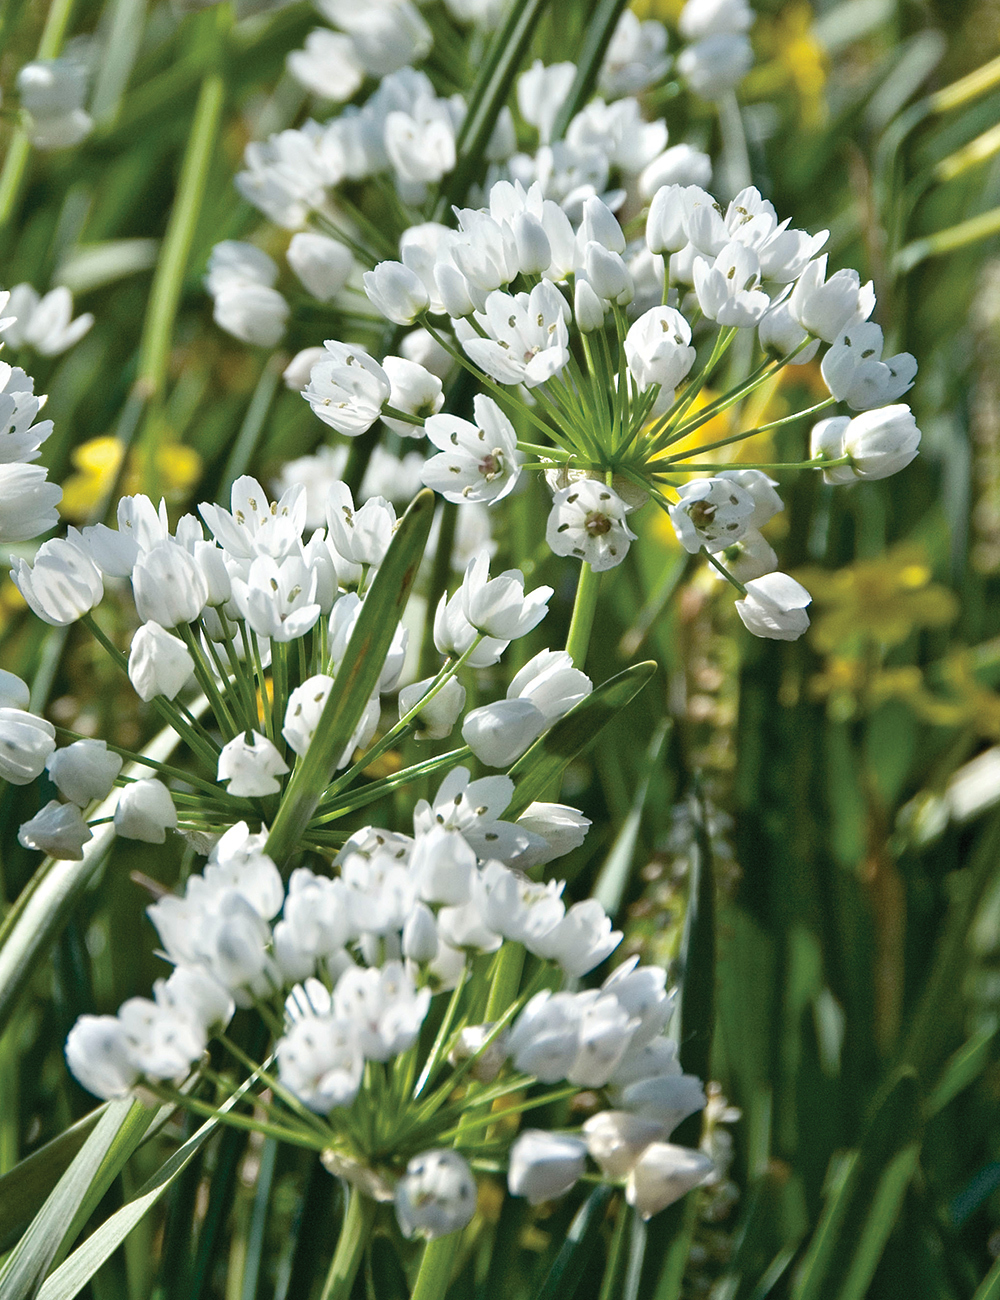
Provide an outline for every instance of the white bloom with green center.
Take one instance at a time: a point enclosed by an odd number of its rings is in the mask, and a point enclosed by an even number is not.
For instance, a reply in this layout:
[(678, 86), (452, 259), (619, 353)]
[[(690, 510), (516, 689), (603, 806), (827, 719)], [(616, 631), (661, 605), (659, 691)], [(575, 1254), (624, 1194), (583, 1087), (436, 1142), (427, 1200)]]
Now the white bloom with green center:
[(476, 1210), (477, 1198), (476, 1183), (467, 1162), (460, 1153), (451, 1148), (424, 1152), (411, 1159), (395, 1190), (395, 1208), (401, 1231), (408, 1237), (418, 1236), (431, 1240), (462, 1229), (470, 1222)]
[(429, 441), (441, 451), (426, 463), (421, 474), (422, 482), (453, 502), (495, 502), (506, 496), (514, 487), (518, 479), (522, 458), (517, 449), (517, 436), (510, 422), (493, 400), (479, 393), (474, 400), (475, 424), (450, 414), (433, 415), (426, 421), (425, 430)]
[(626, 505), (615, 491), (597, 479), (581, 479), (555, 493), (552, 509), (547, 520), (546, 541), (555, 554), (580, 558), (598, 572), (615, 567), (622, 562), (635, 536), (625, 521)]
[(329, 356), (312, 367), (309, 382), (301, 393), (319, 418), (342, 434), (353, 437), (365, 432), (379, 418), (382, 407), (390, 396), (391, 384), (383, 368), (361, 348), (330, 340), (324, 344)]
[(669, 514), (679, 541), (688, 552), (694, 554), (704, 547), (711, 552), (718, 551), (739, 540), (750, 526), (750, 521), (757, 507), (753, 494), (734, 480), (716, 477), (707, 479), (696, 479), (680, 486), (677, 490), (680, 500), (670, 508)]
[(487, 296), (485, 311), (476, 313), (475, 320), (487, 337), (482, 337), (469, 321), (456, 322), (456, 334), (470, 359), (496, 381), (506, 384), (524, 384), (529, 388), (542, 384), (561, 371), (569, 360), (568, 307), (558, 288), (550, 281), (544, 280), (528, 294), (509, 295), (497, 290)]

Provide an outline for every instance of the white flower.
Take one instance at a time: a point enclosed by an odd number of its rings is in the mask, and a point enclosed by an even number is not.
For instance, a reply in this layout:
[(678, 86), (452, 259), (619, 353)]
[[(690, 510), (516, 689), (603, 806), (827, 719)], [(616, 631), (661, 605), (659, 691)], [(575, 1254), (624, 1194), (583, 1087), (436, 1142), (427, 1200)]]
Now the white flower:
[(579, 1026), (582, 1010), (577, 995), (565, 992), (553, 994), (547, 990), (543, 990), (530, 999), (514, 1023), (508, 1046), (509, 1053), (516, 1069), (533, 1076), (543, 1083), (552, 1084), (564, 1079), (577, 1055), (579, 1040)]
[(653, 20), (641, 22), (631, 10), (626, 9), (619, 19), (605, 54), (599, 77), (599, 89), (601, 94), (608, 98), (639, 93), (660, 80), (668, 69), (671, 60), (666, 56), (667, 32), (662, 23)]
[(299, 756), (305, 755), (314, 736), (334, 679), (321, 673), (309, 678), (291, 692), (285, 714), (282, 734), (291, 749)]
[(600, 1088), (606, 1085), (630, 1044), (638, 1023), (614, 996), (600, 996), (585, 1007), (580, 1021), (577, 1054), (567, 1074), (567, 1081), (581, 1087)]
[(823, 377), (832, 395), (856, 410), (867, 410), (894, 402), (912, 387), (917, 368), (916, 359), (910, 354), (904, 353), (882, 360), (883, 336), (880, 328), (871, 321), (854, 324), (840, 334), (823, 359), (821, 367)]
[(40, 775), (55, 747), (55, 730), (50, 722), (18, 708), (0, 708), (0, 778), (16, 785), (27, 785)]
[(458, 906), (470, 900), (476, 865), (476, 853), (460, 832), (440, 824), (432, 824), (425, 832), (417, 836), (410, 859), (409, 870), (418, 895), (426, 902)]
[(297, 232), (292, 238), (286, 254), (288, 263), (306, 290), (323, 303), (330, 301), (340, 292), (352, 271), (354, 260), (351, 251), (343, 244), (336, 240), (315, 232)]
[(35, 148), (52, 149), (67, 147), (80, 143), (93, 130), (93, 120), (83, 107), (87, 91), (87, 70), (82, 64), (67, 58), (34, 61), (21, 68), (16, 79), (22, 106), (30, 115), (29, 136)]
[(629, 1174), (626, 1186), (626, 1198), (645, 1221), (705, 1181), (714, 1171), (714, 1163), (701, 1152), (662, 1142), (655, 1142), (647, 1147)]
[(425, 835), (435, 824), (460, 833), (480, 857), (506, 858), (524, 850), (529, 841), (529, 835), (515, 825), (498, 819), (513, 795), (514, 784), (507, 776), (493, 776), (470, 781), (468, 769), (460, 766), (453, 769), (441, 784), (432, 804), (425, 800), (418, 801), (414, 811), (414, 829), (417, 836)]
[(305, 87), (320, 97), (340, 103), (350, 100), (360, 87), (364, 78), (364, 68), (357, 56), (354, 43), (348, 36), (324, 28), (312, 30), (306, 38), (304, 49), (291, 51), (286, 58), (287, 70)]
[(313, 627), (321, 612), (321, 607), (316, 598), (320, 571), (293, 554), (279, 562), (266, 555), (257, 556), (252, 562), (245, 581), (234, 577), (232, 581), (233, 604), (256, 634), (284, 643), (302, 636)]
[(281, 787), (277, 777), (287, 773), (289, 768), (272, 742), (256, 731), (250, 731), (248, 740), (246, 734), (241, 733), (223, 747), (218, 760), (218, 781), (229, 781), (228, 792), (238, 797), (259, 797), (279, 793)]
[(214, 298), (226, 290), (254, 285), (272, 288), (278, 277), (278, 266), (270, 256), (257, 246), (244, 241), (226, 240), (214, 245), (209, 255), (204, 282), (207, 290)]
[[(391, 385), (389, 404), (395, 408), (424, 420), (435, 417), (445, 403), (441, 379), (416, 362), (395, 356), (387, 356), (382, 363)], [(404, 421), (383, 416), (384, 423), (400, 436), (418, 438), (423, 437), (424, 431), (420, 426)]]
[(226, 288), (215, 296), (213, 318), (218, 326), (244, 343), (271, 349), (278, 344), (284, 334), (290, 309), (288, 303), (279, 291), (262, 285), (244, 284)]
[[(298, 868), (292, 872), (283, 908), (283, 919), (274, 926), (274, 945), (276, 958), (286, 974), (300, 979), (309, 974), (320, 960), (329, 962), (338, 955), (354, 932), (349, 917), (350, 901), (348, 883), (341, 879), (318, 876), (306, 868)], [(296, 964), (303, 968), (297, 976), (290, 970), (293, 955)]]
[(682, 51), (677, 61), (677, 68), (696, 94), (711, 100), (720, 99), (737, 85), (753, 64), (753, 50), (747, 36), (736, 32), (726, 32), (706, 37)]
[(76, 621), (98, 604), (104, 595), (102, 575), (85, 551), (69, 540), (56, 538), (43, 543), (36, 553), (33, 566), (21, 559), (11, 570), (11, 578), (35, 614), (47, 623), (57, 626), (66, 626)]
[(850, 269), (839, 270), (826, 281), (826, 254), (808, 263), (787, 300), (790, 315), (808, 332), (832, 344), (850, 326), (869, 319), (875, 305), (875, 296), (871, 281), (862, 287), (857, 271)]
[(402, 950), (404, 957), (419, 964), (425, 964), (433, 960), (437, 956), (439, 948), (438, 929), (434, 914), (426, 904), (418, 901), (414, 905), (407, 918), (402, 931)]
[(626, 506), (614, 490), (598, 480), (580, 479), (555, 493), (546, 528), (546, 541), (556, 555), (577, 556), (598, 572), (614, 567), (622, 562), (635, 535), (625, 521)]
[(671, 393), (686, 376), (694, 363), (696, 352), (690, 345), (691, 331), (688, 322), (677, 310), (669, 307), (655, 307), (642, 315), (629, 329), (625, 339), (625, 352), (628, 366), (642, 392), (656, 383)]
[(599, 1166), (607, 1179), (619, 1180), (627, 1177), (644, 1151), (650, 1144), (667, 1137), (666, 1127), (657, 1121), (623, 1111), (605, 1110), (594, 1115), (583, 1124), (583, 1132), (588, 1152)]
[[(755, 579), (774, 571), (777, 567), (778, 559), (776, 553), (760, 532), (750, 527), (737, 542), (716, 553), (728, 572), (736, 581), (744, 584), (751, 579)], [(710, 569), (711, 576), (720, 581), (725, 581), (723, 577), (714, 567)]]
[(565, 62), (546, 66), (536, 59), (530, 68), (518, 77), (516, 90), (518, 107), (524, 120), (537, 128), (543, 144), (549, 140), (556, 117), (569, 92), (576, 74), (576, 64)]
[(153, 987), (155, 1003), (179, 1017), (191, 1021), (207, 1034), (226, 1027), (234, 1014), (234, 1001), (228, 991), (203, 967), (178, 965), (167, 979), (155, 981)]
[(750, 525), (750, 521), (757, 507), (753, 495), (737, 482), (718, 477), (706, 479), (695, 479), (677, 488), (680, 500), (670, 508), (669, 514), (679, 541), (688, 552), (694, 554), (704, 547), (710, 551), (718, 551), (739, 539)]
[(395, 1189), (395, 1211), (403, 1234), (408, 1237), (420, 1236), (432, 1240), (464, 1228), (471, 1220), (476, 1210), (477, 1196), (476, 1184), (467, 1162), (460, 1153), (452, 1149), (426, 1151), (412, 1158)]
[(278, 1042), (275, 1049), (281, 1081), (310, 1109), (326, 1115), (335, 1108), (351, 1105), (360, 1087), (364, 1066), (356, 1029), (352, 1021), (331, 1015), (311, 1014), (297, 1020)]
[(755, 16), (745, 0), (687, 0), (678, 19), (678, 30), (686, 41), (696, 41), (709, 36), (734, 32), (746, 32), (752, 25)]
[(134, 635), (128, 661), (128, 674), (134, 688), (141, 699), (147, 703), (159, 694), (172, 701), (189, 681), (194, 671), (194, 662), (183, 641), (174, 636), (153, 620), (141, 626)]
[(287, 487), (278, 501), (271, 503), (259, 482), (250, 476), (241, 476), (233, 484), (231, 492), (231, 512), (210, 503), (199, 504), (199, 511), (216, 539), (228, 555), (243, 560), (251, 560), (260, 555), (269, 555), (278, 560), (297, 551), (306, 518), (308, 506), (305, 486), (300, 482), (294, 482)]
[(358, 1031), (361, 1048), (366, 1060), (386, 1061), (411, 1047), (416, 1040), (430, 1004), (430, 991), (427, 987), (417, 991), (410, 976), (400, 962), (389, 962), (381, 968), (364, 969), (351, 966), (341, 976), (334, 990), (333, 1005), (337, 1015), (354, 1023)]
[(487, 296), (485, 312), (476, 314), (475, 320), (488, 337), (480, 337), (468, 322), (456, 325), (456, 333), (467, 355), (491, 377), (504, 384), (523, 383), (530, 388), (545, 382), (561, 370), (569, 360), (567, 316), (568, 307), (559, 290), (549, 280), (544, 280), (528, 294), (520, 293), (513, 297), (498, 290)]
[(137, 613), (144, 622), (154, 621), (165, 628), (195, 622), (208, 602), (209, 591), (206, 577), (192, 555), (178, 542), (168, 539), (154, 545), (140, 555), (132, 571), (132, 584)]
[(455, 125), (448, 101), (422, 95), (409, 112), (393, 111), (387, 115), (384, 132), (385, 149), (400, 181), (418, 187), (438, 182), (455, 167), (456, 153)]
[(460, 590), (464, 615), (470, 624), (484, 635), (509, 641), (522, 637), (538, 625), (547, 614), (547, 603), (554, 590), (547, 586), (537, 587), (526, 595), (524, 591), (524, 576), (519, 569), (507, 570), (494, 579), (489, 579), (489, 554), (481, 550), (467, 567)]
[(612, 930), (612, 922), (596, 899), (589, 899), (572, 906), (561, 921), (549, 932), (535, 940), (532, 950), (538, 955), (557, 962), (567, 975), (579, 977), (585, 974), (605, 960), (621, 941), (623, 932)]
[[(758, 337), (762, 348), (781, 357), (788, 357), (810, 337), (792, 315), (787, 300), (772, 307), (758, 322)], [(811, 361), (818, 351), (820, 340), (816, 338), (800, 351), (789, 364), (799, 366)]]
[[(288, 388), (301, 393), (308, 383), (313, 365), (325, 358), (327, 354), (323, 347), (308, 347), (297, 352), (282, 373), (283, 380)], [(339, 452), (340, 448), (335, 449), (323, 447), (318, 450), (317, 456)], [(281, 470), (284, 477), (290, 463), (286, 463)], [(344, 448), (344, 458), (346, 461), (346, 448)]]
[(315, 123), (308, 122), (302, 130), (287, 130), (274, 134), (265, 142), (251, 142), (245, 149), (244, 160), (247, 170), (237, 174), (235, 184), (240, 194), (279, 225), (289, 229), (297, 229), (304, 225), (311, 211), (322, 206), (328, 186), (337, 184), (346, 170), (343, 152)]
[[(442, 739), (450, 734), (465, 705), (466, 697), (465, 687), (453, 676), (428, 703), (420, 708), (417, 718), (421, 729), (415, 732), (415, 740), (431, 740)], [(418, 705), (436, 679), (428, 678), (404, 687), (399, 691), (398, 702), (400, 718), (405, 716)]]
[(620, 254), (609, 250), (596, 241), (590, 241), (585, 245), (581, 271), (601, 301), (618, 303), (621, 307), (633, 301), (635, 291), (631, 275)]
[(638, 178), (638, 190), (641, 198), (649, 202), (663, 187), (680, 186), (706, 186), (712, 179), (712, 164), (710, 156), (686, 143), (682, 143), (666, 149), (645, 167)]
[(393, 505), (381, 497), (372, 497), (356, 510), (349, 488), (343, 482), (334, 482), (328, 489), (326, 512), (330, 540), (338, 555), (357, 565), (377, 565), (382, 562), (397, 524), (396, 515)]
[(362, 278), (366, 294), (374, 307), (387, 319), (397, 324), (410, 325), (428, 309), (430, 300), (427, 290), (418, 276), (403, 263), (392, 261), (384, 261), (377, 264), (373, 271), (364, 273)]
[(536, 1129), (526, 1129), (518, 1136), (510, 1151), (508, 1173), (508, 1188), (511, 1195), (524, 1197), (533, 1205), (558, 1198), (570, 1190), (584, 1173), (587, 1149), (580, 1139)]
[(522, 755), (547, 726), (546, 718), (529, 700), (506, 699), (469, 711), (462, 726), (462, 738), (482, 764), (491, 767), (505, 767)]
[(272, 859), (265, 852), (267, 832), (251, 833), (246, 822), (239, 822), (230, 827), (214, 846), (202, 878), (206, 887), (216, 895), (226, 890), (237, 890), (262, 918), (270, 919), (281, 909), (284, 892), (280, 875)]
[(542, 865), (567, 854), (583, 844), (591, 824), (590, 820), (576, 809), (565, 805), (536, 801), (529, 805), (517, 820), (518, 825), (543, 843), (532, 845), (515, 859), (512, 864), (522, 871), (528, 871), (531, 867)]
[(602, 992), (613, 995), (629, 1015), (638, 1021), (629, 1046), (634, 1049), (645, 1045), (662, 1031), (673, 1012), (676, 999), (673, 993), (667, 994), (665, 989), (666, 973), (662, 968), (648, 965), (638, 966), (638, 956), (625, 961), (612, 972), (602, 986)]
[(757, 636), (773, 639), (790, 640), (798, 639), (810, 624), (805, 608), (811, 601), (811, 597), (804, 587), (788, 575), (778, 572), (772, 572), (746, 583), (747, 597), (736, 601), (736, 609), (741, 619), (750, 632)]
[(494, 401), (485, 395), (477, 394), (474, 400), (476, 424), (449, 414), (432, 415), (426, 422), (425, 431), (430, 442), (441, 451), (427, 462), (421, 476), (423, 482), (452, 502), (494, 502), (503, 498), (514, 488), (519, 475), (522, 458), (517, 449), (517, 437), (512, 425)]
[(121, 837), (159, 844), (165, 843), (167, 829), (174, 829), (177, 825), (177, 814), (167, 786), (155, 779), (150, 778), (128, 783), (122, 791), (114, 816), (115, 831)]
[(750, 494), (754, 504), (754, 508), (747, 525), (748, 529), (760, 529), (775, 515), (783, 509), (783, 503), (774, 489), (777, 485), (777, 481), (771, 479), (762, 471), (755, 469), (734, 469), (720, 472), (715, 478), (735, 483)]
[(7, 708), (24, 710), (28, 708), (30, 700), (30, 691), (26, 683), (17, 675), (6, 670), (0, 669), (0, 708)]
[(350, 33), (358, 56), (368, 73), (373, 77), (382, 78), (421, 61), (431, 49), (433, 39), (431, 30), (414, 5), (405, 0), (395, 0), (390, 4), (379, 3), (360, 7), (348, 0), (324, 0), (319, 7), (324, 14)]
[(56, 508), (62, 497), (62, 488), (47, 481), (47, 471), (43, 466), (22, 464), (0, 464), (0, 543), (16, 543), (34, 538), (54, 527), (60, 521)]
[(71, 291), (64, 286), (60, 286), (41, 297), (30, 284), (23, 283), (11, 290), (7, 309), (17, 320), (0, 330), (3, 341), (16, 348), (27, 345), (44, 356), (56, 356), (66, 351), (83, 337), (94, 323), (93, 314), (86, 313), (72, 321), (73, 304)]
[(759, 260), (755, 252), (741, 243), (734, 241), (726, 245), (711, 263), (699, 258), (693, 264), (694, 285), (699, 304), (707, 317), (724, 326), (748, 327), (755, 325), (770, 307), (769, 296), (759, 288), (761, 276)]
[[(461, 588), (449, 599), (446, 593), (442, 595), (435, 613), (433, 632), (435, 646), (441, 654), (456, 658), (466, 654), (479, 634), (465, 616), (463, 593)], [(497, 663), (510, 641), (484, 636), (465, 662), (471, 667), (485, 667)]]
[(72, 803), (61, 803), (55, 799), (47, 804), (31, 819), (20, 826), (17, 841), (25, 848), (37, 850), (57, 859), (80, 861), (83, 857), (82, 846), (93, 837), (79, 807)]
[(401, 340), (400, 351), (404, 358), (418, 364), (442, 381), (447, 380), (454, 365), (454, 358), (425, 328), (419, 327), (408, 332)]
[(309, 383), (301, 393), (320, 419), (346, 436), (356, 436), (368, 429), (380, 415), (382, 406), (390, 396), (391, 384), (382, 367), (360, 348), (329, 340), (323, 344), (330, 355), (312, 366)]
[(124, 1029), (116, 1016), (80, 1016), (67, 1037), (65, 1052), (68, 1066), (79, 1084), (92, 1094), (105, 1100), (126, 1095), (138, 1080), (139, 1072), (131, 1060)]

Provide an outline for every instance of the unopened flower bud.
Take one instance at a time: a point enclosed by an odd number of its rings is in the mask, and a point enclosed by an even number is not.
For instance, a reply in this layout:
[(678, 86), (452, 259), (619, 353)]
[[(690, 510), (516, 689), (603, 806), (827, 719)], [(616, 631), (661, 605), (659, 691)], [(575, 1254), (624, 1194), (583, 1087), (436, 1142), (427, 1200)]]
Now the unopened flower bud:
[(103, 799), (109, 794), (122, 767), (122, 760), (119, 755), (108, 751), (105, 740), (82, 739), (54, 752), (47, 760), (46, 767), (52, 780), (65, 799), (83, 808), (93, 801)]
[(173, 700), (194, 673), (194, 662), (183, 641), (168, 632), (155, 621), (143, 623), (134, 635), (128, 662), (128, 674), (134, 688), (144, 703), (159, 695)]
[(508, 1173), (508, 1188), (512, 1195), (525, 1197), (532, 1206), (560, 1197), (572, 1188), (584, 1172), (587, 1147), (578, 1139), (544, 1131), (528, 1129), (522, 1132), (511, 1148)]
[(397, 1185), (395, 1195), (396, 1214), (403, 1233), (408, 1237), (420, 1236), (430, 1240), (464, 1228), (471, 1220), (476, 1209), (477, 1197), (476, 1183), (466, 1160), (454, 1149), (423, 1152), (409, 1161), (406, 1172)]
[(177, 814), (168, 789), (163, 783), (153, 778), (137, 780), (127, 785), (122, 792), (114, 817), (115, 830), (119, 836), (151, 843), (161, 844), (165, 842), (167, 829), (174, 829), (177, 825)]
[(645, 1221), (680, 1198), (707, 1179), (714, 1170), (713, 1162), (701, 1152), (657, 1141), (647, 1147), (629, 1175), (626, 1187), (626, 1198)]
[(18, 834), (18, 841), (23, 847), (39, 851), (57, 859), (80, 861), (83, 857), (82, 846), (94, 837), (76, 804), (52, 800), (39, 811), (36, 816), (21, 825)]

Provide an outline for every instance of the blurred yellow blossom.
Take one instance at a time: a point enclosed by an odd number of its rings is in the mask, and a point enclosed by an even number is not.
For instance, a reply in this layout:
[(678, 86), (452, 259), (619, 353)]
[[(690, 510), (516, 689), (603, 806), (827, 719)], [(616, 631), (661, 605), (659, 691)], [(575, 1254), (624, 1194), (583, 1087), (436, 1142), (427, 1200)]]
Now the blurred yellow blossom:
[(816, 649), (823, 652), (851, 650), (869, 642), (888, 647), (901, 643), (917, 628), (945, 626), (957, 616), (959, 602), (951, 591), (934, 581), (923, 550), (918, 546), (903, 543), (876, 559), (860, 561), (834, 572), (811, 567), (800, 569), (794, 575), (812, 593), (814, 614), (809, 637)]
[[(86, 522), (111, 489), (121, 468), (124, 451), (122, 444), (111, 435), (88, 440), (72, 451), (71, 460), (76, 472), (70, 475), (63, 484), (63, 500), (60, 507), (63, 517), (71, 522)], [(168, 500), (185, 495), (200, 479), (202, 468), (201, 458), (194, 449), (177, 443), (162, 443), (153, 450), (154, 495), (163, 494)], [(122, 485), (123, 493), (131, 494), (150, 490), (149, 451), (137, 448), (130, 451)]]
[(630, 6), (640, 19), (655, 18), (675, 25), (686, 0), (634, 0)]
[(782, 89), (791, 88), (799, 100), (799, 121), (804, 128), (813, 129), (822, 126), (828, 114), (825, 92), (828, 64), (826, 53), (814, 34), (812, 5), (806, 0), (792, 0), (773, 18), (761, 16), (753, 29), (760, 54), (760, 63), (747, 79), (749, 92), (756, 97), (769, 98)]

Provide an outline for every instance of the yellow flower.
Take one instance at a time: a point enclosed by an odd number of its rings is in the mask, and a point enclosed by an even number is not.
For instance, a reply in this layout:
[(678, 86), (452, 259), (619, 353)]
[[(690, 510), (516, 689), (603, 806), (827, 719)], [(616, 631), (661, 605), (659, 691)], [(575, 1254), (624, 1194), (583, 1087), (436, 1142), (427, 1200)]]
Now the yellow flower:
[(755, 36), (763, 58), (747, 80), (750, 93), (761, 98), (769, 98), (783, 88), (791, 88), (799, 100), (799, 122), (807, 129), (816, 129), (825, 123), (828, 111), (824, 92), (828, 73), (826, 53), (814, 35), (812, 6), (805, 0), (792, 0), (776, 17), (769, 20), (761, 17), (755, 27)]
[(812, 594), (815, 613), (809, 639), (819, 651), (828, 652), (870, 642), (886, 647), (902, 643), (915, 628), (938, 627), (950, 623), (958, 613), (958, 602), (951, 590), (933, 582), (922, 548), (903, 543), (877, 559), (861, 561), (832, 573), (818, 568), (801, 569), (794, 575)]
[[(122, 444), (113, 436), (100, 436), (82, 444), (71, 452), (71, 461), (77, 472), (69, 476), (63, 486), (62, 516), (71, 522), (86, 522), (111, 491), (121, 468), (124, 451)], [(201, 458), (195, 450), (182, 444), (165, 442), (157, 446), (153, 453), (155, 496), (163, 495), (169, 500), (185, 496), (200, 480), (202, 469)], [(122, 485), (124, 495), (142, 492), (150, 488), (149, 456), (146, 450), (133, 449), (129, 454)]]

